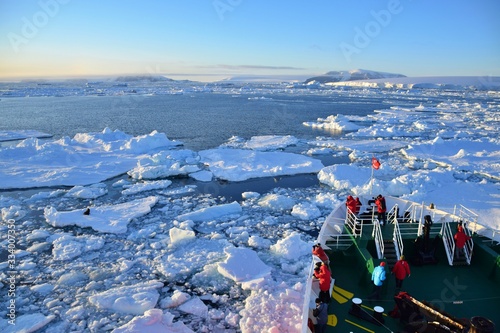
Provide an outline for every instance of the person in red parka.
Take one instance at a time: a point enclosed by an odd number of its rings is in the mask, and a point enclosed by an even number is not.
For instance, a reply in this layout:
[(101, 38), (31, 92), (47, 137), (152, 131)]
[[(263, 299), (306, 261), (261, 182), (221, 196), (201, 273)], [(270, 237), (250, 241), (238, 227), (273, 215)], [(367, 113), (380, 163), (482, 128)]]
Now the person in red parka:
[(464, 247), (467, 241), (471, 239), (471, 237), (465, 234), (463, 227), (459, 224), (457, 233), (454, 235), (455, 243), (455, 258), (458, 259), (460, 255), (460, 254), (464, 255)]
[(384, 227), (386, 223), (386, 202), (384, 197), (380, 194), (376, 197), (375, 203), (377, 207), (378, 218), (379, 222), (381, 222)]
[(346, 200), (346, 205), (348, 209), (349, 212), (350, 210), (350, 213), (355, 214), (356, 208), (356, 200), (350, 195), (349, 194)]
[(326, 254), (324, 250), (322, 248), (320, 243), (317, 244), (312, 246), (312, 254), (318, 257), (326, 266), (329, 270), (329, 258)]
[(356, 197), (355, 202), (356, 203), (355, 214), (358, 215), (360, 211), (362, 204), (359, 198), (360, 197)]
[(331, 274), (330, 272), (323, 263), (320, 263), (320, 266), (316, 266), (314, 270), (314, 274), (313, 274), (315, 278), (319, 279), (319, 283), (320, 291), (319, 297), (323, 303), (329, 304), (330, 300), (330, 292)]
[(410, 268), (408, 263), (405, 259), (405, 255), (401, 255), (399, 260), (397, 261), (392, 270), (392, 272), (395, 276), (396, 282), (396, 287), (397, 289), (401, 289), (403, 281), (405, 278), (410, 276)]

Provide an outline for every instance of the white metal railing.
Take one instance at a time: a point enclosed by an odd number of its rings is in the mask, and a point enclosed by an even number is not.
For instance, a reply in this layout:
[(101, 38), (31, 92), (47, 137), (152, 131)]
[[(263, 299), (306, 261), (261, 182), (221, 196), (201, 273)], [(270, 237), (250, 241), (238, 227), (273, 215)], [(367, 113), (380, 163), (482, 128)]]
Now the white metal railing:
[(380, 224), (379, 222), (374, 222), (373, 227), (372, 238), (374, 238), (377, 251), (378, 259), (383, 259), (385, 247), (382, 233), (381, 229)]
[(397, 257), (398, 259), (404, 252), (404, 247), (403, 243), (400, 229), (398, 220), (396, 219), (395, 218), (394, 223), (393, 239), (394, 241), (396, 246), (395, 246)]
[(478, 214), (475, 213), (462, 205), (460, 205), (457, 212), (457, 207), (455, 207), (454, 212), (455, 215), (459, 216), (462, 222), (467, 224), (472, 223), (476, 223), (478, 218)]
[(453, 233), (450, 226), (448, 222), (444, 222), (442, 225), (441, 232), (442, 239), (445, 247), (445, 252), (446, 252), (449, 265), (452, 266), (453, 264), (454, 255), (455, 249), (455, 244), (454, 240)]
[(464, 251), (467, 263), (470, 265), (472, 257), (474, 245), (474, 243), (472, 239), (472, 233), (468, 227), (468, 225), (463, 225), (463, 229), (465, 233), (470, 239), (467, 240), (464, 247)]
[(354, 236), (349, 233), (344, 233), (344, 228), (348, 226), (346, 226), (346, 222), (344, 218), (338, 218), (329, 216), (323, 225), (318, 236), (318, 242), (322, 244), (325, 249), (342, 249), (346, 249), (352, 245), (353, 241), (352, 237)]
[(305, 297), (303, 305), (303, 309), (302, 328), (301, 332), (307, 333), (311, 331), (308, 328), (308, 323), (309, 313), (312, 306), (311, 303), (315, 301), (316, 298), (319, 294), (319, 285), (317, 281), (312, 277), (314, 272), (315, 262), (315, 256), (313, 256), (313, 259), (309, 269), (307, 281), (306, 282)]
[(345, 222), (347, 227), (349, 231), (351, 231), (353, 236), (356, 237), (361, 237), (362, 234), (363, 224), (361, 220), (357, 218), (357, 216), (348, 208), (347, 207)]

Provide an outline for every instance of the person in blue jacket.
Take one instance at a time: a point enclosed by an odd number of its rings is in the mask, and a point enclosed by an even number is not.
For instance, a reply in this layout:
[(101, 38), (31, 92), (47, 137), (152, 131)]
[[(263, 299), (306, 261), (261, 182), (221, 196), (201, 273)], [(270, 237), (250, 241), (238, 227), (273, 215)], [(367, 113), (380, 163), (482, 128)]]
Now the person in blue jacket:
[(372, 273), (372, 277), (371, 280), (373, 281), (374, 285), (374, 289), (372, 293), (368, 298), (369, 299), (375, 299), (379, 300), (380, 298), (380, 294), (382, 285), (386, 278), (386, 274), (385, 267), (386, 263), (385, 262), (381, 262), (379, 266), (375, 267)]

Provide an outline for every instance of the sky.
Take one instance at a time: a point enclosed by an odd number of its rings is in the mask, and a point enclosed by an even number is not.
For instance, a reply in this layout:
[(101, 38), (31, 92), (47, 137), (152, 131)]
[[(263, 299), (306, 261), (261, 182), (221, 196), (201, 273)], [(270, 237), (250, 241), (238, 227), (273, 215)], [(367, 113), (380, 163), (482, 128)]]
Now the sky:
[(209, 81), (226, 77), (248, 75), (269, 75), (303, 77), (321, 74), (334, 70), (366, 69), (415, 76), (500, 76), (500, 0), (452, 1), (409, 0), (357, 1), (319, 0), (312, 2), (294, 0), (282, 1), (247, 0), (179, 0), (151, 1), (111, 0), (107, 1), (47, 0), (0, 0), (0, 80), (15, 78), (136, 74), (164, 75), (176, 78), (184, 76)]

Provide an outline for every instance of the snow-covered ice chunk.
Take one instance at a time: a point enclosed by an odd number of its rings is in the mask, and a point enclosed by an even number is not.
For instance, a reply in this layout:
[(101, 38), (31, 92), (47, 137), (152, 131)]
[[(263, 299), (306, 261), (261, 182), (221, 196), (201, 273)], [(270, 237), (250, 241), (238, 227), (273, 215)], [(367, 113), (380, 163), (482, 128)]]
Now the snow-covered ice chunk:
[(271, 251), (280, 256), (286, 259), (291, 260), (297, 260), (305, 255), (309, 255), (311, 251), (311, 247), (309, 243), (302, 241), (300, 234), (293, 232), (285, 238), (279, 240), (276, 244), (271, 246)]
[(201, 301), (199, 297), (194, 297), (182, 304), (178, 307), (180, 311), (198, 316), (198, 317), (207, 318), (208, 314), (208, 307)]
[(100, 184), (96, 184), (89, 186), (76, 186), (71, 189), (67, 192), (65, 196), (73, 197), (77, 198), (86, 199), (94, 199), (98, 197), (102, 196), (108, 193), (107, 188), (106, 190), (106, 185), (102, 183), (98, 183)]
[(173, 245), (179, 245), (179, 244), (188, 242), (191, 240), (196, 238), (194, 231), (190, 230), (185, 230), (178, 228), (174, 227), (169, 230), (170, 242)]
[(124, 186), (128, 188), (122, 191), (123, 196), (124, 195), (131, 195), (136, 194), (142, 192), (161, 189), (164, 189), (168, 187), (172, 184), (172, 181), (168, 180), (160, 180), (156, 181), (148, 181), (140, 183), (138, 183), (128, 186)]
[(44, 296), (48, 295), (54, 288), (54, 286), (48, 283), (42, 283), (44, 284), (36, 285), (30, 287), (30, 290)]
[(160, 261), (157, 269), (161, 273), (169, 280), (173, 280), (181, 276), (183, 277), (191, 275), (202, 269), (207, 265), (218, 262), (224, 258), (224, 249), (228, 244), (226, 240), (211, 240), (200, 238), (202, 239), (196, 239), (184, 246), (175, 247), (173, 252), (165, 255), (159, 259)]
[(124, 203), (113, 205), (106, 205), (95, 207), (90, 207), (90, 215), (84, 215), (84, 210), (80, 209), (69, 211), (59, 212), (53, 207), (49, 207), (45, 208), (44, 213), (47, 223), (55, 227), (62, 227), (70, 225), (77, 225), (81, 227), (90, 227), (99, 232), (112, 233), (122, 233), (126, 232), (128, 223), (133, 219), (148, 214), (153, 206), (159, 201), (155, 195), (150, 197), (139, 199)]
[(280, 211), (291, 210), (295, 204), (295, 200), (287, 196), (273, 193), (274, 194), (269, 194), (259, 199), (258, 204), (263, 207), (271, 209)]
[(34, 314), (26, 314), (18, 316), (15, 321), (15, 325), (9, 324), (7, 320), (0, 319), (0, 327), (2, 327), (2, 333), (29, 333), (34, 332), (44, 327), (57, 317), (53, 315), (46, 316), (40, 313), (36, 313)]
[(260, 197), (261, 195), (260, 193), (256, 192), (243, 192), (241, 195), (243, 199), (256, 199)]
[(178, 290), (175, 290), (171, 296), (161, 301), (161, 304), (160, 304), (162, 308), (172, 308), (177, 307), (182, 304), (186, 302), (189, 298), (189, 294), (182, 292)]
[(294, 205), (292, 210), (291, 215), (298, 218), (302, 220), (311, 220), (321, 216), (321, 213), (319, 209), (313, 204), (308, 202), (305, 202)]
[(143, 314), (148, 310), (154, 308), (159, 298), (158, 289), (163, 287), (163, 283), (159, 281), (147, 281), (149, 282), (139, 283), (134, 285), (118, 287), (113, 288), (89, 297), (89, 302), (99, 308), (121, 313), (136, 314)]
[(317, 173), (323, 166), (321, 161), (303, 155), (281, 152), (263, 152), (251, 150), (233, 149), (211, 149), (199, 152), (202, 162), (208, 165), (216, 178), (232, 181), (241, 181), (254, 178), (266, 177), (284, 175), (291, 175), (305, 173)]
[(166, 178), (171, 176), (184, 175), (194, 172), (199, 171), (198, 163), (199, 159), (198, 154), (190, 150), (173, 150), (169, 151), (163, 151), (148, 157), (143, 158), (139, 160), (136, 167), (127, 173), (134, 179), (153, 179)]
[[(333, 188), (337, 190), (348, 190), (352, 191), (353, 188), (362, 186), (368, 182), (369, 182), (371, 175), (371, 167), (360, 167), (342, 164), (343, 165), (334, 165), (323, 168), (318, 174), (318, 178), (321, 183), (328, 185)], [(352, 177), (354, 173), (356, 176)]]
[(142, 154), (152, 151), (161, 147), (174, 147), (180, 143), (169, 141), (164, 134), (155, 131), (148, 135), (140, 136), (135, 138), (120, 131), (112, 131), (107, 128), (102, 133), (77, 133), (73, 139), (65, 137), (55, 141), (43, 141), (33, 138), (27, 139), (15, 146), (0, 149), (0, 188), (23, 188), (49, 186), (74, 185), (83, 185), (94, 184), (124, 173), (132, 169)]
[(28, 138), (49, 138), (53, 135), (42, 132), (35, 130), (3, 130), (1, 131), (0, 132), (0, 142), (5, 141), (9, 141), (20, 140)]
[(174, 315), (166, 311), (164, 312), (159, 309), (152, 309), (144, 312), (144, 315), (133, 318), (130, 322), (120, 327), (113, 330), (112, 333), (195, 333), (181, 322), (177, 322), (173, 323)]
[(89, 251), (93, 251), (101, 249), (104, 245), (104, 239), (100, 237), (96, 236), (78, 236), (64, 235), (54, 240), (52, 252), (54, 260), (69, 260), (74, 258), (85, 252)]
[(213, 177), (213, 173), (210, 171), (205, 170), (201, 170), (201, 171), (190, 173), (189, 176), (198, 181), (207, 182), (211, 181)]
[(5, 208), (5, 207), (1, 209), (1, 216), (3, 221), (7, 221), (10, 219), (18, 220), (23, 218), (26, 214), (26, 212), (25, 211), (21, 209), (21, 207), (16, 205), (12, 205), (11, 207)]
[(225, 261), (218, 264), (218, 270), (220, 274), (233, 280), (236, 282), (246, 282), (257, 279), (270, 274), (271, 268), (265, 264), (258, 256), (256, 252), (250, 249), (244, 248), (229, 247), (224, 250), (227, 255), (227, 257)]
[(178, 219), (182, 221), (187, 220), (200, 221), (204, 221), (216, 219), (227, 215), (240, 214), (242, 210), (241, 206), (238, 202), (234, 201), (234, 202), (227, 204), (218, 205), (201, 209), (196, 211), (184, 214), (178, 216)]

